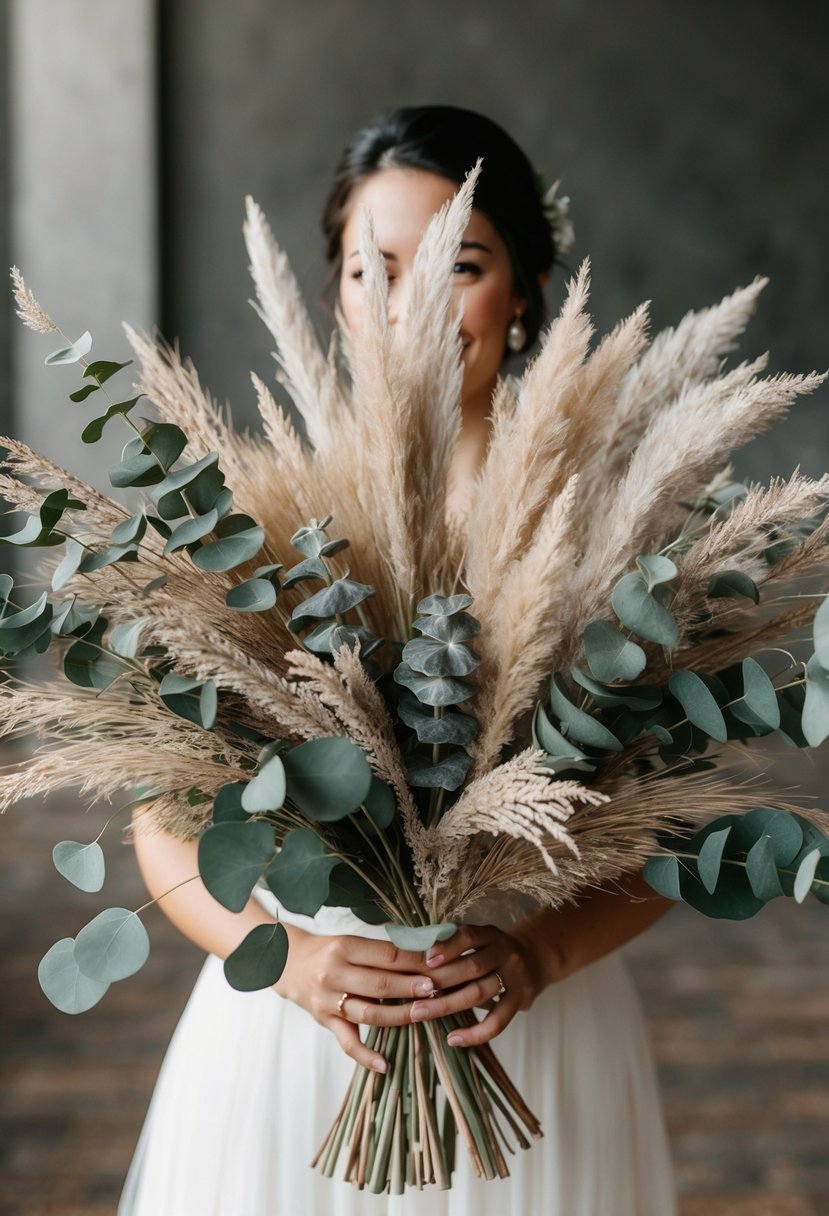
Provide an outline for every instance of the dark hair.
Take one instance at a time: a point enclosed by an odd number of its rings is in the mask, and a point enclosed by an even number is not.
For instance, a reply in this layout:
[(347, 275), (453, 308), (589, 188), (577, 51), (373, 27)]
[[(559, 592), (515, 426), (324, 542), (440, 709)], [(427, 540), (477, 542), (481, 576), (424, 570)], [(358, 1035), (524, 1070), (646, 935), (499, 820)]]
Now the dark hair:
[(545, 315), (544, 295), (537, 279), (551, 268), (557, 256), (550, 227), (544, 212), (537, 176), (525, 154), (500, 126), (478, 113), (457, 107), (434, 105), (389, 109), (357, 133), (349, 143), (339, 163), (323, 215), (322, 224), (332, 276), (339, 272), (341, 261), (341, 240), (350, 197), (356, 186), (376, 172), (389, 167), (413, 168), (431, 172), (460, 184), (479, 157), (483, 158), (482, 171), (476, 187), (474, 205), (490, 218), (506, 246), (512, 263), (515, 289), (528, 303), (521, 320), (527, 332), (526, 350), (537, 337)]

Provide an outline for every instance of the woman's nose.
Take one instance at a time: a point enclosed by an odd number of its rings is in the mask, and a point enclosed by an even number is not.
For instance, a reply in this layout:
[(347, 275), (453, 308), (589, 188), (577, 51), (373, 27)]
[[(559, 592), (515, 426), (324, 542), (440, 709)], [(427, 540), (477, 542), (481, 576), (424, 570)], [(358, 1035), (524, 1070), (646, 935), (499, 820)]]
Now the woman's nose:
[(399, 329), (405, 325), (409, 302), (409, 291), (408, 284), (402, 277), (398, 277), (393, 281), (389, 283), (388, 306), (388, 315), (389, 323)]

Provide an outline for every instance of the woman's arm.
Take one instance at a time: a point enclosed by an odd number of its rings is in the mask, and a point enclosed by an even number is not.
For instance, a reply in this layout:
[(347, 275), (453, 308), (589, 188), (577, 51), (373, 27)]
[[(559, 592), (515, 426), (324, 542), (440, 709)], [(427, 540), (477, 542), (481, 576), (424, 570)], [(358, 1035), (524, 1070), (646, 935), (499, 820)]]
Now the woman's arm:
[[(381, 1022), (401, 1024), (409, 1019), (410, 1004), (377, 1004), (382, 999), (411, 1002), (413, 998), (430, 994), (435, 988), (422, 954), (400, 950), (389, 941), (377, 941), (354, 936), (317, 936), (283, 921), (289, 940), (288, 960), (279, 981), (273, 986), (277, 994), (297, 1003), (334, 1034), (343, 1051), (365, 1067), (386, 1072), (386, 1060), (361, 1042), (358, 1023)], [(261, 904), (252, 898), (240, 913), (231, 912), (213, 899), (198, 875), (197, 842), (179, 840), (162, 831), (143, 829), (138, 819), (134, 839), (137, 861), (150, 895), (181, 932), (206, 951), (225, 959), (255, 926), (276, 923)], [(339, 998), (349, 993), (348, 1008), (342, 1009)]]
[[(413, 1020), (428, 1019), (474, 1007), (490, 1006), (490, 1013), (475, 1027), (449, 1035), (450, 1046), (467, 1046), (488, 1042), (503, 1030), (519, 1011), (528, 1009), (544, 989), (615, 950), (645, 930), (674, 904), (654, 892), (638, 874), (613, 885), (587, 893), (574, 905), (538, 911), (505, 932), (494, 926), (463, 925), (452, 938), (431, 948), (427, 961), (442, 994), (433, 1000), (416, 1002), (412, 1010)], [(499, 978), (505, 990), (497, 1004), (490, 1004), (500, 991)]]

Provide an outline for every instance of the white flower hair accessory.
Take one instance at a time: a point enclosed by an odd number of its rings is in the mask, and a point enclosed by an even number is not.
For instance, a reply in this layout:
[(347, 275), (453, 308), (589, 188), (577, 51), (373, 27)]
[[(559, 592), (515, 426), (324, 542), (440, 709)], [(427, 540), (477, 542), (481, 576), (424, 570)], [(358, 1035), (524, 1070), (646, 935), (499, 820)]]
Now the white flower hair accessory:
[(560, 179), (547, 188), (543, 175), (538, 174), (538, 183), (542, 208), (550, 228), (556, 252), (559, 257), (565, 257), (571, 250), (575, 242), (575, 231), (569, 215), (570, 196), (557, 197), (560, 184)]

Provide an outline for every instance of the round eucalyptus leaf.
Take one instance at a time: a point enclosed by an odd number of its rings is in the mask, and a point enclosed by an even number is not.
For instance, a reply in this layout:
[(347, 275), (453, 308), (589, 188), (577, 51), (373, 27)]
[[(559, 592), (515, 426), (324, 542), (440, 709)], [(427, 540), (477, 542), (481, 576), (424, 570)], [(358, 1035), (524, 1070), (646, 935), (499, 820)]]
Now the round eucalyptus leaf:
[(410, 951), (426, 951), (437, 942), (449, 940), (455, 933), (458, 927), (456, 923), (447, 923), (431, 924), (413, 927), (388, 923), (384, 927), (389, 938), (398, 948)]
[(367, 599), (375, 595), (374, 589), (369, 585), (345, 577), (339, 579), (309, 597), (296, 607), (289, 621), (289, 628), (293, 631), (299, 631), (321, 619), (328, 619), (349, 611)]
[(269, 579), (256, 577), (236, 585), (228, 590), (225, 599), (227, 606), (237, 611), (250, 612), (259, 612), (269, 610), (277, 603), (277, 589)]
[(354, 813), (364, 802), (370, 790), (372, 774), (363, 751), (349, 739), (338, 737), (311, 740), (291, 749), (283, 754), (288, 794), (293, 803), (313, 819), (320, 822), (336, 821)]
[(371, 783), (367, 794), (363, 802), (364, 810), (376, 828), (382, 831), (387, 829), (393, 821), (396, 809), (396, 801), (394, 791), (384, 782), (372, 774)]
[(649, 858), (646, 862), (642, 872), (645, 880), (656, 892), (671, 900), (682, 900), (679, 876), (679, 864), (677, 858), (671, 855), (662, 855)]
[(195, 543), (214, 530), (218, 522), (218, 514), (215, 509), (211, 509), (206, 514), (188, 519), (174, 529), (163, 550), (165, 555), (176, 551), (181, 548)]
[(636, 565), (646, 582), (648, 591), (652, 591), (654, 587), (671, 581), (678, 574), (678, 570), (674, 562), (669, 558), (659, 555), (648, 555), (636, 557)]
[(778, 690), (777, 694), (781, 720), (779, 731), (783, 739), (790, 747), (803, 748), (810, 746), (802, 730), (802, 713), (806, 695), (805, 680), (800, 681), (786, 688)]
[(310, 556), (287, 570), (282, 579), (283, 587), (288, 590), (298, 583), (309, 579), (326, 580), (328, 576), (326, 563), (316, 556)]
[(245, 906), (256, 883), (262, 876), (273, 859), (275, 848), (275, 836), (273, 826), (261, 820), (253, 820), (246, 822), (224, 822), (210, 826), (200, 835), (198, 847), (198, 868), (203, 882), (212, 896), (231, 912), (240, 912)]
[(413, 623), (413, 627), (426, 637), (446, 643), (458, 643), (468, 641), (480, 633), (481, 626), (478, 620), (464, 611), (458, 611), (451, 616), (439, 615), (417, 617)]
[(720, 866), (725, 846), (732, 829), (728, 826), (712, 833), (706, 837), (699, 851), (697, 858), (697, 868), (702, 882), (708, 892), (713, 893), (716, 888), (720, 872)]
[(401, 663), (394, 669), (394, 680), (410, 690), (421, 703), (433, 706), (455, 705), (474, 696), (476, 691), (475, 685), (453, 677), (427, 676), (413, 671), (406, 663)]
[(168, 673), (163, 677), (158, 689), (158, 695), (170, 711), (208, 730), (214, 726), (218, 705), (218, 694), (216, 686), (212, 680), (201, 682), (192, 678), (179, 676), (175, 673)]
[(640, 686), (607, 685), (589, 677), (577, 667), (571, 667), (571, 676), (576, 683), (591, 694), (597, 704), (603, 708), (622, 706), (642, 712), (656, 709), (662, 704), (662, 690), (655, 686), (638, 685)]
[(217, 539), (206, 544), (196, 550), (192, 556), (193, 563), (200, 569), (209, 572), (224, 572), (234, 568), (250, 560), (259, 552), (264, 542), (264, 530), (246, 515), (230, 515), (219, 521), (215, 529)]
[(731, 597), (744, 597), (752, 600), (755, 604), (759, 603), (759, 591), (755, 582), (745, 573), (739, 570), (723, 570), (712, 575), (708, 583), (707, 594), (708, 598)]
[(93, 342), (90, 331), (85, 331), (78, 340), (68, 347), (62, 348), (48, 355), (45, 360), (45, 365), (61, 365), (75, 363), (81, 359), (91, 350)]
[(822, 602), (818, 609), (814, 619), (813, 632), (815, 651), (818, 661), (824, 669), (829, 670), (829, 595)]
[(727, 738), (727, 727), (721, 710), (715, 698), (703, 680), (694, 672), (685, 670), (676, 672), (669, 678), (668, 685), (671, 693), (681, 705), (689, 721), (716, 741), (725, 742)]
[(299, 828), (291, 831), (285, 836), (282, 847), (266, 872), (265, 878), (271, 890), (283, 906), (290, 911), (305, 915), (314, 916), (324, 904), (329, 894), (329, 881), (331, 872), (338, 863), (339, 859), (326, 853), (324, 844), (311, 829)]
[(473, 604), (473, 598), (464, 592), (449, 596), (443, 596), (436, 594), (430, 595), (419, 601), (416, 607), (417, 613), (422, 614), (448, 616), (468, 608)]
[(744, 710), (771, 730), (777, 730), (780, 725), (780, 710), (774, 685), (765, 671), (752, 657), (746, 657), (742, 664), (743, 688), (743, 698), (729, 707), (732, 713), (740, 719), (743, 715)]
[(98, 982), (83, 974), (80, 970), (74, 956), (75, 941), (70, 936), (55, 943), (41, 960), (38, 969), (38, 979), (42, 990), (51, 1003), (65, 1014), (76, 1014), (84, 1012), (98, 1003), (110, 986), (108, 982)]
[(442, 788), (453, 792), (463, 784), (472, 762), (472, 758), (469, 753), (462, 749), (455, 749), (440, 758), (437, 764), (431, 763), (431, 756), (423, 757), (416, 755), (409, 757), (407, 769), (410, 783), (415, 788)]
[(695, 876), (687, 871), (681, 871), (681, 897), (692, 907), (704, 915), (717, 919), (744, 920), (752, 917), (763, 908), (765, 901), (754, 894), (743, 865), (723, 864), (716, 889), (713, 893), (709, 893)]
[(187, 437), (181, 429), (174, 424), (163, 422), (156, 422), (144, 419), (147, 424), (141, 432), (141, 436), (145, 446), (160, 462), (164, 469), (169, 470), (174, 463), (179, 459), (187, 444)]
[(255, 991), (270, 987), (280, 978), (287, 959), (289, 945), (287, 932), (282, 924), (278, 922), (272, 925), (262, 924), (254, 927), (235, 950), (224, 961), (224, 974), (230, 986), (239, 991)]
[(213, 823), (234, 822), (247, 822), (249, 817), (242, 805), (242, 796), (248, 784), (244, 782), (232, 782), (224, 785), (216, 793), (213, 804)]
[[(334, 907), (365, 908), (373, 904), (375, 912), (381, 911), (376, 905), (377, 894), (370, 884), (347, 863), (339, 863), (331, 871), (329, 878), (329, 889), (324, 906)], [(387, 915), (383, 914), (382, 922), (386, 921)]]
[(147, 517), (143, 512), (139, 512), (115, 527), (111, 535), (111, 542), (116, 545), (127, 545), (140, 542), (146, 533), (147, 523)]
[(821, 856), (820, 849), (815, 848), (805, 856), (798, 867), (794, 883), (794, 898), (797, 903), (802, 903), (810, 891)]
[(829, 735), (829, 671), (823, 668), (815, 653), (806, 664), (806, 688), (801, 721), (802, 731), (810, 747), (820, 746)]
[(211, 452), (199, 460), (167, 474), (152, 492), (152, 497), (155, 502), (163, 496), (187, 486), (195, 480), (201, 473), (217, 464), (219, 457), (218, 452)]
[(751, 848), (746, 857), (746, 871), (752, 890), (756, 896), (766, 902), (783, 895), (784, 891), (777, 869), (771, 837), (763, 834)]
[(404, 693), (397, 705), (398, 716), (403, 723), (415, 731), (419, 742), (430, 744), (446, 744), (466, 745), (474, 739), (479, 729), (477, 721), (472, 715), (462, 712), (446, 711), (439, 717), (432, 713), (425, 711), (414, 696)]
[(286, 796), (286, 771), (281, 755), (272, 755), (261, 767), (251, 781), (244, 786), (241, 795), (241, 806), (247, 813), (274, 811), (282, 807)]
[(79, 932), (75, 940), (74, 953), (75, 960), (83, 974), (97, 981), (111, 983), (125, 978), (133, 974), (143, 966), (149, 954), (149, 940), (145, 927), (135, 912), (121, 908), (109, 908), (100, 913)]
[(755, 808), (742, 816), (741, 821), (745, 829), (754, 836), (755, 842), (763, 837), (769, 838), (776, 867), (787, 867), (797, 856), (803, 846), (804, 838), (803, 829), (795, 816), (785, 811), (773, 808)]
[(644, 650), (625, 636), (616, 625), (608, 621), (594, 621), (585, 626), (583, 638), (585, 657), (593, 676), (602, 681), (629, 680), (636, 679), (644, 669), (647, 661)]
[(464, 643), (444, 642), (425, 637), (418, 637), (407, 642), (402, 651), (402, 660), (419, 673), (431, 676), (467, 676), (479, 666), (481, 661)]
[(648, 589), (647, 583), (641, 573), (637, 572), (623, 576), (616, 585), (611, 596), (611, 604), (620, 621), (640, 637), (673, 648), (678, 642), (678, 632), (675, 620), (668, 611), (653, 595)]
[(142, 631), (147, 627), (148, 618), (139, 618), (133, 621), (123, 622), (111, 630), (109, 637), (110, 648), (115, 654), (125, 658), (134, 658), (138, 650)]
[(85, 845), (78, 842), (66, 840), (55, 845), (52, 855), (54, 866), (68, 881), (81, 890), (87, 892), (97, 892), (102, 888), (105, 877), (105, 860), (103, 852), (99, 844), (94, 842)]

